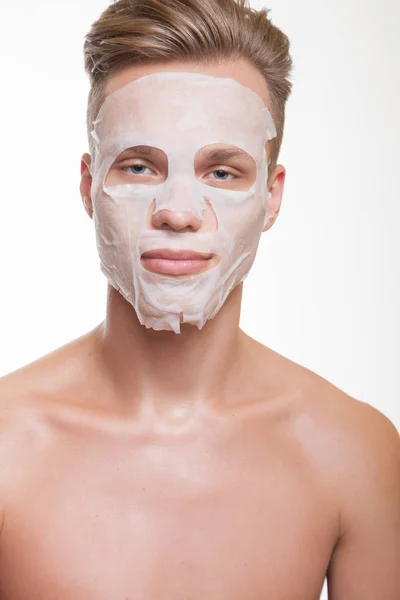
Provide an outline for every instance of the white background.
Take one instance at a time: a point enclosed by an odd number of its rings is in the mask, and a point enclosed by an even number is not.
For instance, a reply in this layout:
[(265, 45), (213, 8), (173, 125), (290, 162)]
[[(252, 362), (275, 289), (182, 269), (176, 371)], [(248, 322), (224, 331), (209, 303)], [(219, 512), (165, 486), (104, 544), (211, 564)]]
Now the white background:
[[(399, 393), (400, 319), (399, 259), (400, 255), (400, 168), (399, 136), (400, 130), (399, 37), (400, 5), (396, 0), (331, 0), (269, 0), (270, 18), (289, 36), (295, 65), (293, 94), (289, 100), (284, 140), (279, 161), (288, 171), (281, 213), (274, 227), (263, 235), (257, 259), (246, 283), (241, 324), (245, 331), (266, 345), (323, 376), (350, 395), (376, 406), (400, 429)], [(0, 375), (12, 371), (95, 327), (104, 318), (106, 282), (99, 268), (92, 222), (85, 214), (78, 191), (80, 155), (87, 150), (85, 117), (88, 83), (83, 66), (83, 36), (108, 4), (107, 0), (22, 0), (0, 5), (2, 82), (1, 107), (0, 320)], [(265, 3), (253, 0), (252, 7), (261, 8)]]

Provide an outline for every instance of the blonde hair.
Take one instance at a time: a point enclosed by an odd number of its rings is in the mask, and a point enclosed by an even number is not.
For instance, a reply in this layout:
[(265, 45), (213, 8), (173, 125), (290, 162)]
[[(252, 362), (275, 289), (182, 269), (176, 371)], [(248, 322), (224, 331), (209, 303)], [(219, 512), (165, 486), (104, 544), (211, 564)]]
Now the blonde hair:
[(248, 4), (248, 0), (117, 0), (104, 11), (85, 37), (84, 50), (85, 69), (90, 79), (91, 87), (88, 100), (87, 120), (88, 134), (103, 101), (103, 93), (107, 78), (123, 68), (137, 64), (171, 61), (183, 61), (210, 64), (222, 59), (246, 58), (257, 67), (264, 77), (270, 93), (272, 114), (278, 135), (271, 142), (271, 157), (270, 172), (276, 165), (283, 137), (286, 102), (291, 92), (292, 84), (289, 79), (293, 67), (289, 49), (290, 43), (288, 37), (268, 19), (270, 9), (254, 10)]

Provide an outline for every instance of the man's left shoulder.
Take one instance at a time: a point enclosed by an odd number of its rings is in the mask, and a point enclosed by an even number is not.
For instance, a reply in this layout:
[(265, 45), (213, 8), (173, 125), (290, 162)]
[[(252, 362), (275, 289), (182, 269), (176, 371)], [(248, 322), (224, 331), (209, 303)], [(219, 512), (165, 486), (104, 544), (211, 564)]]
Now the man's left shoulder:
[[(333, 469), (352, 459), (356, 462), (358, 458), (366, 459), (372, 453), (377, 461), (385, 459), (385, 452), (400, 459), (400, 436), (394, 423), (380, 410), (364, 400), (353, 397), (323, 377), (303, 366), (275, 352), (269, 351), (268, 358), (273, 367), (272, 371), (277, 381), (278, 397), (286, 399), (283, 403), (285, 414), (289, 416), (289, 422), (293, 436), (300, 441), (303, 448), (332, 462)], [(272, 377), (268, 372), (268, 381)]]
[(399, 598), (400, 586), (398, 571), (400, 555), (400, 436), (394, 423), (378, 409), (364, 401), (356, 399), (329, 385), (317, 386), (319, 393), (326, 392), (322, 398), (314, 397), (310, 405), (309, 420), (314, 426), (315, 437), (312, 443), (314, 461), (324, 469), (319, 471), (329, 483), (338, 511), (338, 535), (327, 573), (329, 596), (333, 600), (391, 598)]
[(322, 423), (336, 435), (340, 436), (341, 441), (348, 450), (351, 446), (355, 451), (359, 450), (369, 452), (374, 451), (379, 456), (380, 451), (388, 451), (398, 455), (400, 460), (400, 438), (399, 433), (395, 425), (384, 413), (374, 406), (363, 400), (353, 397), (326, 381), (318, 377), (318, 383), (316, 382), (313, 391), (310, 395), (310, 404), (319, 416)]
[(356, 527), (356, 523), (360, 521), (359, 528), (366, 527), (365, 523), (370, 519), (374, 519), (377, 529), (379, 519), (392, 517), (392, 527), (399, 527), (400, 499), (400, 435), (395, 425), (385, 414), (369, 403), (352, 397), (328, 382), (317, 377), (314, 384), (310, 388), (309, 398), (304, 400), (304, 410), (300, 411), (300, 421), (303, 425), (302, 440), (309, 448), (315, 465), (319, 467), (319, 472), (329, 485), (336, 500), (340, 515), (342, 533)]
[(380, 410), (364, 400), (353, 397), (321, 377), (309, 372), (309, 385), (303, 390), (304, 402), (304, 414), (317, 423), (323, 434), (327, 436), (325, 441), (340, 442), (337, 450), (349, 458), (350, 450), (356, 460), (359, 452), (363, 453), (364, 460), (373, 452), (379, 460), (379, 456), (386, 452), (391, 453), (400, 460), (400, 436), (395, 424)]
[(380, 489), (383, 494), (385, 488), (389, 491), (395, 484), (397, 495), (400, 490), (400, 435), (394, 423), (380, 410), (367, 402), (350, 396), (339, 390), (333, 390), (325, 403), (326, 416), (331, 420), (326, 425), (333, 439), (337, 436), (337, 453), (336, 474), (341, 484), (343, 493), (349, 498), (352, 494), (359, 495), (360, 502), (364, 493), (371, 494), (374, 489)]
[(386, 469), (388, 477), (400, 472), (400, 435), (394, 423), (381, 411), (367, 402), (349, 395), (328, 381), (312, 372), (301, 367), (296, 379), (302, 383), (293, 394), (291, 426), (293, 435), (301, 442), (301, 446), (318, 467), (328, 475), (332, 482), (336, 481), (341, 487), (355, 478), (360, 482), (360, 476), (367, 470), (372, 477), (375, 470), (382, 474)]

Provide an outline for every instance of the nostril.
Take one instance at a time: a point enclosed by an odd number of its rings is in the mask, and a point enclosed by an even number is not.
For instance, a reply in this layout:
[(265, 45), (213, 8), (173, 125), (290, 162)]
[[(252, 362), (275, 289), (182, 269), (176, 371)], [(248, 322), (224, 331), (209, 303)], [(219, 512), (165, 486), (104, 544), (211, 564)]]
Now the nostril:
[(162, 230), (179, 231), (188, 231), (193, 229), (192, 227), (188, 226), (176, 226), (178, 225), (173, 226), (167, 223), (162, 223), (158, 228)]
[(185, 224), (180, 225), (174, 224), (176, 225), (172, 225), (168, 223), (162, 223), (159, 227), (159, 229), (164, 230), (176, 231), (185, 232), (190, 231), (194, 231), (197, 229), (192, 226), (190, 225), (183, 225)]
[(153, 214), (152, 219), (153, 226), (159, 229), (164, 229), (178, 231), (197, 231), (201, 225), (201, 221), (194, 216), (192, 212), (187, 211), (183, 212), (177, 212), (165, 209)]

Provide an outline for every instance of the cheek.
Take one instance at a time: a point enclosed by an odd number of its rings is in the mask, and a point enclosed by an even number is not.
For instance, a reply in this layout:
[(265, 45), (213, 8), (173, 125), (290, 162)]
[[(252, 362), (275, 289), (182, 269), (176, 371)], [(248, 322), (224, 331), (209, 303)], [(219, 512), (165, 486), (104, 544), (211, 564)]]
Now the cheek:
[(236, 206), (232, 210), (226, 211), (225, 228), (228, 234), (233, 240), (233, 250), (228, 257), (227, 264), (237, 264), (236, 277), (236, 281), (241, 281), (246, 275), (250, 269), (255, 259), (257, 252), (263, 227), (265, 212), (262, 206), (261, 197), (256, 200), (253, 199)]
[(99, 253), (104, 264), (110, 269), (112, 269), (119, 273), (119, 277), (125, 278), (129, 278), (132, 271), (133, 261), (133, 256), (140, 226), (137, 218), (134, 213), (132, 205), (130, 202), (123, 199), (116, 201), (103, 194), (100, 200), (95, 205), (95, 223), (97, 244)]
[(105, 238), (104, 242), (106, 245), (112, 241), (113, 245), (120, 244), (118, 245), (123, 245), (126, 241), (128, 233), (126, 225), (127, 207), (123, 202), (116, 202), (104, 194), (101, 199), (95, 203), (94, 207), (96, 230)]
[(147, 199), (139, 199), (132, 197), (118, 197), (112, 198), (103, 192), (94, 204), (94, 209), (96, 228), (104, 234), (107, 231), (113, 231), (116, 239), (120, 241), (120, 246), (124, 247), (135, 241), (138, 235), (143, 228), (149, 208), (153, 203)]
[(230, 206), (227, 204), (221, 206), (219, 211), (220, 221), (226, 231), (238, 241), (242, 244), (240, 245), (257, 243), (262, 230), (265, 211), (262, 206), (261, 196), (257, 195), (255, 197), (246, 201)]

